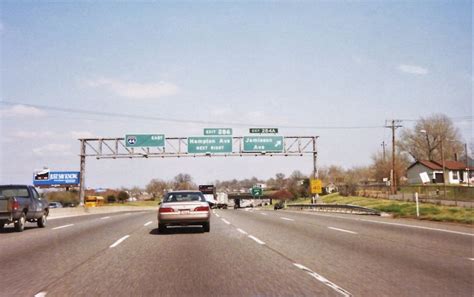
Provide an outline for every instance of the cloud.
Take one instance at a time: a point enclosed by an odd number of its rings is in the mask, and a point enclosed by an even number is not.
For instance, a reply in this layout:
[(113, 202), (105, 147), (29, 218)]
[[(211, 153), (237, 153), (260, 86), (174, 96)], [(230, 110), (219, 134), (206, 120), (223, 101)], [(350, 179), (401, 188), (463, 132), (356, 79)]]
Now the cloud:
[(418, 75), (424, 75), (428, 74), (429, 71), (425, 68), (419, 66), (413, 65), (402, 64), (397, 67), (397, 69), (400, 71), (406, 73)]
[(86, 81), (86, 84), (90, 87), (103, 88), (119, 96), (124, 97), (138, 99), (146, 99), (157, 98), (174, 95), (178, 93), (179, 89), (175, 84), (163, 81), (152, 83), (126, 82), (115, 79), (103, 78), (98, 78), (100, 79)]
[(21, 130), (23, 131), (15, 131), (8, 136), (13, 140), (14, 139), (18, 140), (19, 139), (33, 140), (32, 139), (38, 140), (59, 139), (59, 138), (64, 139), (72, 139), (76, 140), (80, 138), (96, 138), (95, 135), (88, 131), (72, 131), (68, 133), (63, 133), (48, 131), (27, 131)]
[(215, 107), (209, 112), (214, 116), (223, 116), (227, 115), (231, 113), (231, 109), (230, 109), (226, 107), (221, 108), (219, 107)]
[(71, 151), (71, 145), (60, 144), (56, 144), (53, 143), (33, 149), (33, 153), (36, 155), (41, 156), (47, 155), (64, 156), (70, 156), (74, 155)]
[(88, 138), (96, 138), (96, 136), (90, 132), (88, 131), (72, 131), (70, 134), (73, 139)]
[(41, 117), (46, 115), (46, 113), (40, 109), (31, 106), (27, 106), (19, 104), (20, 105), (15, 105), (9, 108), (0, 110), (0, 115), (3, 117)]
[(18, 131), (10, 135), (14, 138), (19, 139), (35, 139), (39, 140), (44, 139), (50, 139), (58, 136), (54, 133), (49, 131), (45, 131), (41, 132), (37, 131)]
[(248, 119), (255, 120), (260, 120), (265, 118), (265, 114), (263, 112), (259, 111), (249, 111), (251, 112), (247, 112), (245, 115)]

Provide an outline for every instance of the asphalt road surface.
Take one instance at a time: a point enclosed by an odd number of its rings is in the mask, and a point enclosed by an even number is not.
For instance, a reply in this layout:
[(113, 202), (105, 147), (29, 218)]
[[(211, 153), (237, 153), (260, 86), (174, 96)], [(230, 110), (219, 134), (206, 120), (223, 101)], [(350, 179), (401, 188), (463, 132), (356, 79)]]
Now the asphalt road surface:
[(473, 281), (474, 277), (473, 230), (469, 227), (360, 216), (253, 210), (216, 210), (212, 216), (210, 233), (202, 233), (200, 228), (174, 228), (165, 234), (158, 234), (155, 211), (128, 212), (92, 215), (50, 220), (46, 229), (38, 229), (33, 223), (23, 233), (15, 233), (10, 226), (0, 232), (0, 296), (407, 296), (472, 296), (474, 291)]

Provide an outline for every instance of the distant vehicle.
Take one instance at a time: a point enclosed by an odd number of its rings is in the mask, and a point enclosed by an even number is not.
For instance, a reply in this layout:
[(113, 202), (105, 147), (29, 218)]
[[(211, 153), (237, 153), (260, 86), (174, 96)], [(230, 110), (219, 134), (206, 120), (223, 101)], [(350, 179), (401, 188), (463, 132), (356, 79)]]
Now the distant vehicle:
[(206, 200), (212, 208), (213, 208), (217, 207), (216, 194), (216, 189), (214, 185), (199, 185), (198, 189), (204, 196)]
[(174, 192), (169, 192), (164, 198), (158, 210), (158, 226), (160, 234), (166, 231), (167, 226), (178, 226), (201, 225), (204, 232), (210, 232), (210, 207), (203, 194), (199, 191), (176, 191)]
[(285, 205), (284, 206), (284, 202), (285, 201), (282, 200), (278, 201), (276, 204), (275, 202), (274, 209), (274, 210), (283, 209)]
[(6, 224), (14, 224), (15, 231), (22, 232), (24, 229), (26, 222), (37, 222), (38, 227), (42, 228), (46, 226), (47, 218), (49, 211), (49, 205), (47, 199), (41, 198), (36, 190), (33, 186), (25, 185), (0, 185), (0, 229), (3, 229)]
[(217, 193), (216, 197), (216, 207), (220, 209), (227, 209), (228, 207), (229, 201), (227, 193)]
[(85, 199), (85, 207), (95, 207), (102, 206), (104, 203), (104, 197), (100, 196), (86, 196)]
[(50, 202), (49, 205), (50, 210), (52, 208), (63, 208), (63, 205), (59, 202)]
[(252, 199), (242, 199), (241, 198), (239, 207), (241, 208), (245, 208), (249, 207), (253, 208), (254, 206), (254, 200)]

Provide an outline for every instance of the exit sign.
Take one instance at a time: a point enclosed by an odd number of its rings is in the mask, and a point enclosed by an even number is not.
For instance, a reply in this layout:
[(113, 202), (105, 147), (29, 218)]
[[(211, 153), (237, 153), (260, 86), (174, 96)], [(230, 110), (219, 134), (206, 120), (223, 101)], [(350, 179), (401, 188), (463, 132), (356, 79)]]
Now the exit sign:
[(217, 135), (219, 136), (232, 135), (232, 129), (230, 128), (205, 128), (204, 131), (204, 135), (208, 136)]
[(250, 128), (249, 131), (250, 133), (255, 134), (267, 134), (265, 133), (272, 134), (277, 134), (278, 132), (278, 128)]

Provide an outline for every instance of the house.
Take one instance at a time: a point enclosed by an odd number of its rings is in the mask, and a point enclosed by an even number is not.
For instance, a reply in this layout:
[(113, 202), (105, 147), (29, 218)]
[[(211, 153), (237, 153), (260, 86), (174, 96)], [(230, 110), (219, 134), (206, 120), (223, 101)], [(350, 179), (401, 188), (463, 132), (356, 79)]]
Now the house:
[[(407, 178), (409, 184), (434, 183), (443, 183), (443, 170), (442, 163), (437, 161), (419, 160), (412, 164), (407, 169)], [(474, 167), (471, 166), (467, 167), (465, 163), (457, 161), (445, 161), (445, 170), (447, 178), (446, 183), (449, 184), (468, 184), (468, 178), (470, 179), (469, 183), (472, 183)]]

